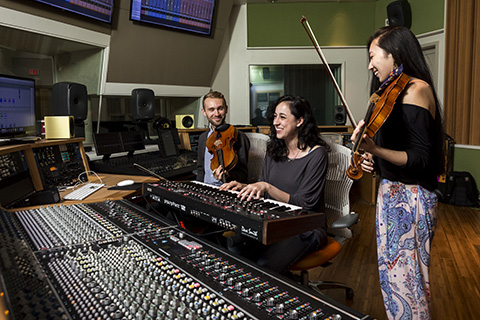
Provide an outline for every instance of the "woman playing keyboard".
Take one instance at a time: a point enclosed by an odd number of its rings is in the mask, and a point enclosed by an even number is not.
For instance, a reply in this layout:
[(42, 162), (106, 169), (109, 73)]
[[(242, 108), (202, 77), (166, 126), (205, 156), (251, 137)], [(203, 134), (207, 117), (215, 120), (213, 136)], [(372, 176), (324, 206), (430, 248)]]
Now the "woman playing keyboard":
[[(238, 197), (249, 200), (264, 197), (299, 206), (304, 209), (319, 212), (325, 212), (324, 191), (328, 161), (327, 151), (328, 145), (321, 137), (310, 105), (304, 98), (286, 95), (281, 97), (270, 106), (267, 111), (267, 118), (270, 124), (270, 136), (260, 182), (247, 185), (234, 181), (221, 185), (220, 190), (235, 190), (239, 191)], [(283, 274), (288, 274), (288, 268), (305, 255), (324, 246), (327, 242), (326, 226), (321, 229), (315, 229), (267, 246), (261, 244), (245, 238), (238, 244), (234, 246), (229, 246), (229, 249), (254, 261), (258, 264)]]

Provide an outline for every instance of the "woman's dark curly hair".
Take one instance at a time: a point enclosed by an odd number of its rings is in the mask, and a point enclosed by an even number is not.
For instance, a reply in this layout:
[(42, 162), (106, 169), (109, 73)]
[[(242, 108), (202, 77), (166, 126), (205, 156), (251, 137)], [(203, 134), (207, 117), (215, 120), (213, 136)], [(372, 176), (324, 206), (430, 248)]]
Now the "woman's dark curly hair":
[(283, 139), (278, 139), (276, 136), (276, 130), (273, 124), (274, 116), (276, 108), (282, 102), (286, 103), (290, 108), (290, 112), (294, 115), (296, 119), (303, 118), (304, 120), (302, 124), (298, 127), (298, 148), (302, 150), (313, 147), (317, 145), (324, 146), (329, 150), (328, 144), (322, 138), (312, 111), (312, 109), (308, 101), (302, 97), (290, 95), (287, 94), (279, 98), (268, 107), (266, 114), (268, 120), (270, 124), (270, 138), (268, 143), (266, 153), (275, 161), (286, 161), (288, 154), (288, 149)]

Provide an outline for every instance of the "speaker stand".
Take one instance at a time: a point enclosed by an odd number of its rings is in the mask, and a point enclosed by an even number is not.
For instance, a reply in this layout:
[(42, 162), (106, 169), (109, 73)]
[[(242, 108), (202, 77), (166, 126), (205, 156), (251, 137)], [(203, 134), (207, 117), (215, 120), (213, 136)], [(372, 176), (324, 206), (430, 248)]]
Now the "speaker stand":
[(136, 122), (137, 126), (142, 134), (143, 140), (144, 140), (144, 144), (148, 145), (152, 144), (156, 144), (157, 142), (156, 140), (152, 140), (150, 136), (148, 128), (148, 123), (150, 122)]
[(85, 137), (85, 127), (83, 119), (82, 121), (78, 122), (79, 121), (75, 121), (74, 127), (75, 137)]

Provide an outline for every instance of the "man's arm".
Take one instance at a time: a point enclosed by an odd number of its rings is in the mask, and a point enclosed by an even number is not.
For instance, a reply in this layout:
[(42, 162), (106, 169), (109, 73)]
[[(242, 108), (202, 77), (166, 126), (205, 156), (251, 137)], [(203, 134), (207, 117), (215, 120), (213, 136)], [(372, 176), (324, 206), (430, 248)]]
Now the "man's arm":
[(237, 151), (237, 163), (233, 169), (229, 171), (227, 177), (227, 181), (233, 181), (233, 180), (244, 183), (248, 183), (248, 157), (250, 146), (250, 142), (247, 136), (242, 132), (238, 130), (237, 140), (234, 145), (235, 150)]

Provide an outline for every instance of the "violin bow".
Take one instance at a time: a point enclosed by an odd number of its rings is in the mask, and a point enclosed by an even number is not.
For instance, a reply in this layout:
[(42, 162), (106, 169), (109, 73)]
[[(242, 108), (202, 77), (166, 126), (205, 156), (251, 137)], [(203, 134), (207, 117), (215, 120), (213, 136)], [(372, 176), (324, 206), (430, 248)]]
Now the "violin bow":
[(320, 58), (325, 66), (330, 77), (338, 94), (343, 105), (346, 111), (346, 113), (350, 121), (354, 128), (358, 126), (352, 115), (344, 96), (338, 85), (328, 64), (326, 60), (315, 36), (305, 16), (302, 16), (301, 23), (304, 28)]

